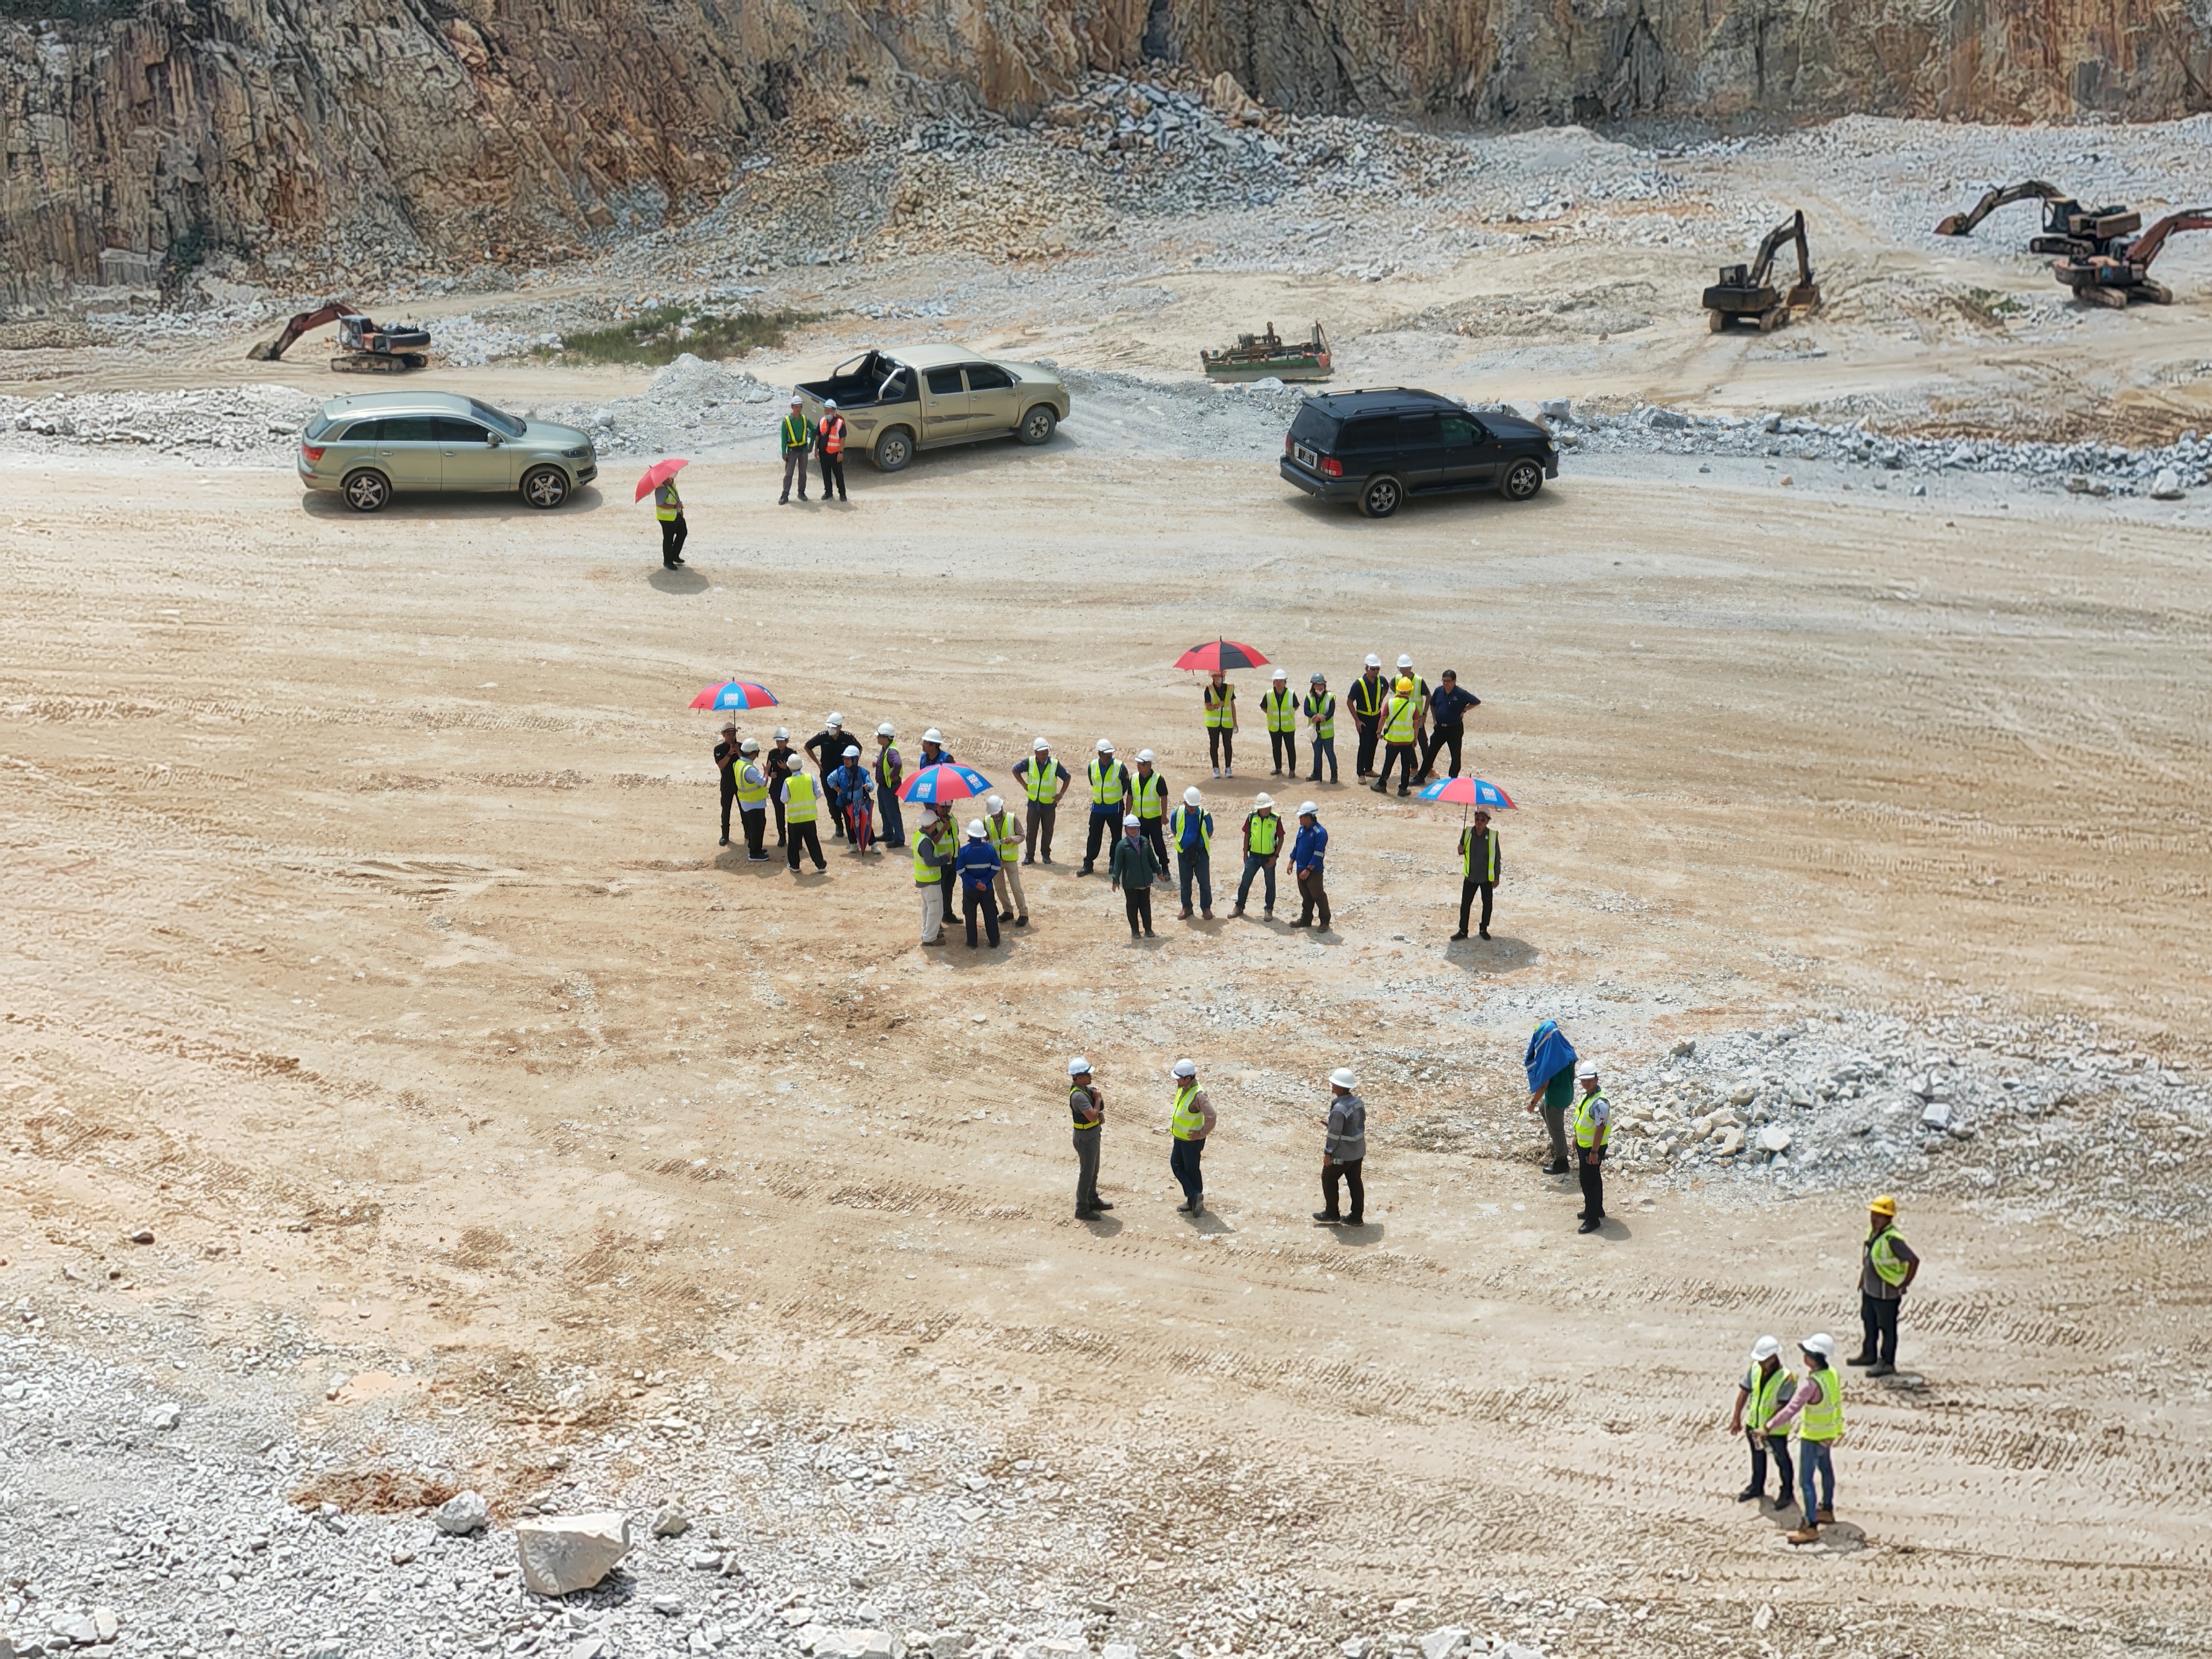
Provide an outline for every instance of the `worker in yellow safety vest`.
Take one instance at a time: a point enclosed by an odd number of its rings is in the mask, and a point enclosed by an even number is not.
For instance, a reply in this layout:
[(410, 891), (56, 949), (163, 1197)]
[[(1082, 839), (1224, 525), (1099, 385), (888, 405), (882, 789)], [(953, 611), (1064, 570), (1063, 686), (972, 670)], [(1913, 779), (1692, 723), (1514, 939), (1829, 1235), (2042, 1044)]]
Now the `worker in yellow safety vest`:
[(684, 516), (683, 502), (672, 474), (654, 489), (655, 514), (661, 529), (664, 568), (672, 569), (683, 565), (682, 550), (688, 537), (688, 523)]
[(1800, 1342), (1808, 1372), (1790, 1397), (1767, 1421), (1769, 1437), (1790, 1429), (1796, 1437), (1800, 1511), (1800, 1527), (1786, 1537), (1792, 1545), (1817, 1542), (1820, 1523), (1834, 1522), (1835, 1479), (1832, 1451), (1844, 1436), (1844, 1417), (1839, 1376), (1833, 1366), (1833, 1340), (1827, 1333), (1818, 1333)]
[(807, 459), (811, 447), (811, 436), (803, 413), (803, 398), (794, 396), (791, 401), (790, 411), (781, 421), (780, 430), (780, 447), (784, 465), (782, 490), (779, 504), (788, 504), (795, 477), (799, 501), (807, 501)]
[(764, 848), (766, 810), (769, 796), (769, 787), (766, 772), (761, 763), (761, 746), (757, 739), (747, 738), (740, 746), (740, 761), (735, 769), (735, 795), (748, 850), (748, 861), (757, 862), (769, 861)]
[(1586, 1234), (1598, 1231), (1605, 1218), (1601, 1168), (1610, 1134), (1610, 1107), (1599, 1082), (1598, 1067), (1586, 1060), (1579, 1064), (1576, 1078), (1583, 1092), (1574, 1104), (1571, 1122), (1577, 1170), (1585, 1202), (1577, 1231)]
[(1386, 793), (1394, 762), (1400, 765), (1400, 796), (1409, 793), (1418, 757), (1417, 739), (1419, 708), (1412, 679), (1401, 677), (1395, 682), (1382, 720), (1382, 738), (1386, 750), (1377, 781), (1371, 787), (1375, 793)]
[(1030, 758), (1013, 767), (1014, 776), (1022, 782), (1027, 799), (1024, 864), (1035, 863), (1041, 855), (1043, 863), (1051, 864), (1050, 851), (1058, 803), (1073, 781), (1068, 769), (1054, 758), (1048, 739), (1041, 736), (1034, 740)]
[(1287, 672), (1277, 668), (1272, 678), (1271, 690), (1261, 700), (1271, 744), (1272, 775), (1281, 776), (1287, 771), (1293, 779), (1297, 776), (1296, 732), (1300, 705), (1289, 688)]
[(1194, 1061), (1186, 1058), (1176, 1060), (1171, 1073), (1174, 1093), (1170, 1128), (1171, 1138), (1171, 1170), (1185, 1194), (1185, 1203), (1176, 1206), (1178, 1212), (1196, 1216), (1201, 1213), (1204, 1187), (1201, 1160), (1206, 1140), (1216, 1126), (1216, 1115), (1206, 1092), (1200, 1087)]
[(1462, 830), (1459, 844), (1463, 875), (1458, 929), (1452, 939), (1468, 939), (1471, 907), (1479, 892), (1480, 899), (1480, 938), (1488, 939), (1493, 895), (1503, 866), (1499, 832), (1491, 826), (1489, 812), (1479, 809), (1474, 815), (1473, 823)]
[(787, 775), (780, 791), (787, 828), (787, 856), (790, 871), (798, 872), (802, 847), (811, 851), (817, 872), (827, 868), (819, 842), (817, 823), (822, 809), (823, 790), (816, 777), (801, 769)]
[(1233, 738), (1236, 728), (1235, 688), (1226, 680), (1224, 670), (1215, 669), (1203, 693), (1204, 719), (1207, 734), (1210, 761), (1216, 778), (1233, 776)]
[(1199, 910), (1203, 919), (1211, 920), (1210, 847), (1214, 823), (1212, 815), (1204, 810), (1202, 793), (1194, 786), (1184, 790), (1183, 804), (1170, 815), (1170, 836), (1176, 844), (1182, 906), (1178, 918), (1187, 920), (1193, 916), (1193, 883), (1196, 883)]
[(958, 850), (958, 841), (945, 803), (933, 805), (931, 817), (926, 819), (912, 838), (910, 860), (921, 910), (921, 945), (939, 945), (945, 943), (943, 927), (948, 915), (946, 872), (951, 870)]
[(983, 821), (988, 836), (1000, 857), (1000, 868), (994, 883), (1000, 911), (1000, 920), (1020, 927), (1029, 925), (1025, 894), (1018, 872), (1024, 835), (1023, 822), (1006, 809), (1003, 797), (994, 793), (987, 799), (988, 812)]
[(1373, 771), (1375, 753), (1380, 733), (1382, 715), (1393, 690), (1391, 683), (1382, 678), (1380, 656), (1371, 653), (1366, 655), (1361, 676), (1353, 682), (1346, 695), (1346, 705), (1353, 717), (1358, 737), (1355, 777), (1364, 781)]
[(1116, 757), (1112, 741), (1101, 737), (1096, 743), (1096, 757), (1085, 769), (1090, 796), (1090, 810), (1084, 861), (1077, 875), (1085, 878), (1093, 873), (1102, 845), (1110, 855), (1115, 841), (1119, 838), (1129, 792), (1130, 774)]
[(1861, 1280), (1863, 1339), (1860, 1352), (1846, 1363), (1869, 1368), (1869, 1376), (1880, 1378), (1894, 1373), (1898, 1341), (1898, 1322), (1903, 1297), (1918, 1273), (1921, 1260), (1904, 1239), (1896, 1224), (1897, 1200), (1885, 1194), (1869, 1201), (1869, 1231), (1863, 1243)]
[(1303, 702), (1302, 710), (1308, 722), (1313, 767), (1309, 780), (1317, 783), (1322, 781), (1322, 769), (1325, 757), (1332, 785), (1339, 781), (1336, 757), (1334, 746), (1337, 700), (1328, 689), (1326, 675), (1316, 672), (1310, 678), (1311, 689)]
[(1781, 1363), (1778, 1338), (1762, 1334), (1751, 1351), (1748, 1368), (1739, 1385), (1729, 1432), (1745, 1436), (1752, 1455), (1751, 1482), (1738, 1495), (1738, 1502), (1764, 1500), (1767, 1465), (1771, 1451), (1778, 1476), (1775, 1508), (1786, 1509), (1795, 1502), (1793, 1472), (1785, 1435), (1770, 1443), (1769, 1424), (1780, 1407), (1792, 1396), (1797, 1378)]
[(1264, 872), (1263, 920), (1272, 920), (1276, 897), (1276, 866), (1283, 850), (1283, 823), (1276, 814), (1272, 797), (1263, 792), (1255, 798), (1254, 811), (1245, 817), (1243, 827), (1244, 862), (1232, 917), (1243, 916), (1254, 878)]

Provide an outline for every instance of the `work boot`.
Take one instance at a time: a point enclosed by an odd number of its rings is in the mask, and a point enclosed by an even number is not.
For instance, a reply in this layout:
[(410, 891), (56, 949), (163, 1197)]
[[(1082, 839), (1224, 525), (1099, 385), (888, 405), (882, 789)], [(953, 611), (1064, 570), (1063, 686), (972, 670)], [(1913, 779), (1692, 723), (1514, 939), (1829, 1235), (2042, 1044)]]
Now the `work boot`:
[(1764, 1495), (1763, 1486), (1749, 1486), (1737, 1494), (1736, 1499), (1739, 1503), (1763, 1498)]
[(1589, 1234), (1598, 1231), (1601, 1225), (1599, 1220), (1585, 1218), (1578, 1225), (1577, 1231), (1579, 1234)]
[(1213, 914), (1210, 908), (1203, 908), (1200, 913), (1200, 919), (1213, 920)]
[(1854, 1367), (1869, 1367), (1877, 1362), (1877, 1355), (1869, 1352), (1850, 1357), (1845, 1362), (1847, 1365)]
[(1564, 1175), (1570, 1172), (1570, 1166), (1565, 1162), (1555, 1160), (1544, 1167), (1543, 1173), (1551, 1176)]
[(1231, 919), (1242, 917), (1245, 915), (1245, 909), (1243, 904), (1239, 904), (1230, 912)]
[(1869, 1378), (1879, 1378), (1895, 1375), (1897, 1368), (1893, 1364), (1886, 1363), (1877, 1363), (1868, 1369)]
[(1312, 1219), (1317, 1223), (1330, 1224), (1340, 1224), (1342, 1218), (1340, 1215), (1335, 1212), (1326, 1211), (1312, 1212)]
[(1195, 913), (1191, 909), (1187, 908), (1181, 910), (1177, 913), (1176, 919), (1184, 920), (1191, 919)]
[(1115, 1206), (1110, 1201), (1098, 1200), (1094, 1207), (1096, 1211), (1112, 1211)]
[(1832, 1507), (1820, 1507), (1817, 1513), (1817, 1520), (1819, 1523), (1826, 1524), (1833, 1523), (1837, 1518)]
[(1455, 940), (1465, 940), (1468, 936), (1467, 930), (1462, 929), (1453, 933), (1450, 938)]
[(1801, 1545), (1818, 1542), (1819, 1537), (1817, 1525), (1803, 1525), (1786, 1536), (1787, 1541), (1793, 1545)]
[(1029, 924), (1029, 918), (1024, 915), (1015, 918), (1013, 925), (1018, 927), (1026, 927)]
[(1481, 939), (1487, 940), (1491, 938), (1490, 931), (1486, 927), (1479, 929), (1479, 935)]

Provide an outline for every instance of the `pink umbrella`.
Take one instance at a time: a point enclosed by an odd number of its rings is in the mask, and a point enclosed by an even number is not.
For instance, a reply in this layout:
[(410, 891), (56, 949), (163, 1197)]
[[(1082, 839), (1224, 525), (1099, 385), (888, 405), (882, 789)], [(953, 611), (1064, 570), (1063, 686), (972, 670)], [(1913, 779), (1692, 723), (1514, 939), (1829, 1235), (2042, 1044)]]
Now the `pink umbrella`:
[(689, 464), (688, 459), (672, 458), (654, 464), (640, 479), (634, 501), (642, 500)]

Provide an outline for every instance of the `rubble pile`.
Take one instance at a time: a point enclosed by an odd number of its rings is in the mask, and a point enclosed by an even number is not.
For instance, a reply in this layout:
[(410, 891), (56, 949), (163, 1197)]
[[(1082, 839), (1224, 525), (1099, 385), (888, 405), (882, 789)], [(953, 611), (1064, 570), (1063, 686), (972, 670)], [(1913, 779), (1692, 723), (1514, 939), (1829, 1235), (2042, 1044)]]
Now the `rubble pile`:
[(65, 394), (37, 399), (0, 397), (0, 449), (53, 453), (111, 446), (136, 446), (190, 459), (266, 465), (284, 460), (320, 400), (293, 388), (270, 383), (178, 392)]

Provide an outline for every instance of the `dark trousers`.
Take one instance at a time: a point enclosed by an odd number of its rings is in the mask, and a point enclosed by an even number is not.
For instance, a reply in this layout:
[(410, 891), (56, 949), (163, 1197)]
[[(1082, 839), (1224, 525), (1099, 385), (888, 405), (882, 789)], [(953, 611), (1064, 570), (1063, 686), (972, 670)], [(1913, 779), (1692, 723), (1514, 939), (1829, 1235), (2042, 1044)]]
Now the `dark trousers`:
[(737, 793), (734, 783), (725, 775), (720, 789), (720, 842), (726, 845), (730, 839), (730, 824), (731, 814)]
[(784, 474), (781, 499), (787, 500), (791, 495), (794, 480), (796, 480), (799, 497), (801, 501), (806, 500), (807, 466), (807, 451), (802, 447), (784, 451)]
[(1126, 885), (1122, 889), (1125, 902), (1125, 909), (1133, 938), (1139, 934), (1151, 935), (1153, 932), (1152, 908), (1152, 896), (1149, 885), (1132, 887)]
[(1594, 1159), (1586, 1149), (1577, 1147), (1574, 1154), (1585, 1206), (1582, 1218), (1587, 1220), (1602, 1220), (1604, 1217), (1602, 1169), (1602, 1154)]
[(810, 853), (817, 870), (826, 868), (826, 862), (821, 849), (817, 823), (812, 819), (792, 823), (788, 827), (787, 858), (789, 868), (795, 872), (799, 867), (802, 849)]
[(1463, 726), (1456, 724), (1433, 727), (1425, 739), (1421, 760), (1420, 777), (1424, 781), (1431, 776), (1434, 760), (1439, 750), (1448, 747), (1449, 753), (1449, 776), (1458, 776), (1461, 771)]
[(1325, 866), (1316, 865), (1298, 873), (1297, 878), (1302, 904), (1299, 921), (1302, 925), (1314, 921), (1317, 911), (1319, 926), (1326, 931), (1331, 925), (1330, 904), (1323, 885)]
[(775, 812), (778, 846), (785, 846), (787, 838), (786, 805), (781, 797), (781, 776), (772, 776), (769, 781), (771, 805)]
[(1331, 1218), (1340, 1216), (1339, 1188), (1340, 1182), (1348, 1188), (1351, 1208), (1346, 1219), (1357, 1225), (1364, 1218), (1364, 1183), (1362, 1175), (1363, 1159), (1340, 1163), (1331, 1161), (1325, 1164), (1322, 1176), (1322, 1187), (1325, 1212)]
[(1786, 1438), (1776, 1437), (1768, 1442), (1753, 1440), (1751, 1443), (1752, 1475), (1749, 1486), (1764, 1494), (1769, 1455), (1773, 1459), (1778, 1477), (1776, 1507), (1785, 1508), (1794, 1500), (1793, 1491), (1795, 1478)]
[(885, 846), (902, 848), (906, 843), (898, 799), (895, 793), (888, 788), (878, 791), (879, 836)]
[(1416, 744), (1392, 743), (1385, 745), (1385, 750), (1377, 781), (1373, 787), (1377, 793), (1384, 792), (1388, 787), (1394, 763), (1398, 765), (1400, 772), (1400, 793), (1406, 793), (1413, 782), (1417, 755)]
[(978, 946), (978, 923), (980, 919), (987, 929), (988, 945), (995, 948), (1001, 943), (995, 891), (991, 888), (978, 889), (963, 884), (961, 893), (962, 912), (964, 921), (967, 944), (970, 949)]
[(1861, 1356), (1872, 1356), (1883, 1364), (1894, 1366), (1898, 1345), (1898, 1318), (1902, 1299), (1884, 1299), (1862, 1292), (1863, 1342), (1860, 1350)]
[(1271, 763), (1278, 771), (1286, 771), (1294, 777), (1297, 765), (1295, 732), (1280, 732), (1270, 731)]
[(680, 512), (674, 520), (661, 521), (664, 566), (672, 566), (681, 561), (682, 550), (688, 536), (688, 522)]
[(1463, 880), (1459, 916), (1459, 932), (1463, 934), (1468, 931), (1469, 915), (1474, 900), (1479, 892), (1480, 902), (1480, 930), (1486, 936), (1492, 917), (1494, 884), (1469, 878)]
[(764, 808), (757, 807), (743, 811), (740, 814), (743, 830), (750, 856), (754, 859), (765, 858), (763, 848), (765, 830), (766, 814)]
[(838, 500), (846, 500), (844, 470), (842, 454), (832, 454), (825, 451), (820, 454), (823, 498), (826, 501), (830, 498), (833, 486)]
[(1041, 855), (1046, 862), (1050, 862), (1050, 849), (1056, 814), (1056, 805), (1031, 801), (1028, 807), (1025, 830), (1024, 862), (1034, 862)]
[(1182, 909), (1188, 911), (1193, 908), (1193, 884), (1195, 880), (1199, 896), (1197, 908), (1201, 911), (1211, 911), (1210, 854), (1195, 854), (1178, 849), (1178, 866)]
[(1330, 782), (1339, 782), (1337, 763), (1333, 737), (1324, 738), (1316, 738), (1311, 740), (1312, 769), (1310, 781), (1320, 782), (1324, 758), (1326, 759)]
[(1085, 848), (1082, 869), (1086, 873), (1093, 869), (1103, 843), (1110, 855), (1113, 842), (1120, 836), (1122, 808), (1117, 805), (1108, 808), (1094, 808), (1089, 812)]
[(1164, 817), (1153, 817), (1140, 820), (1140, 833), (1152, 847), (1158, 872), (1154, 880), (1160, 884), (1165, 884), (1169, 878), (1167, 873), (1171, 866), (1168, 854), (1164, 826)]
[(1200, 1140), (1176, 1138), (1171, 1140), (1171, 1170), (1184, 1193), (1186, 1206), (1202, 1197), (1203, 1183), (1201, 1161), (1204, 1142)]
[(1373, 769), (1380, 728), (1379, 719), (1354, 715), (1354, 721), (1358, 734), (1356, 777), (1364, 779), (1370, 775)]
[(1210, 765), (1228, 769), (1233, 766), (1233, 728), (1207, 727)]
[(1274, 860), (1248, 854), (1245, 859), (1242, 877), (1237, 896), (1237, 909), (1244, 908), (1255, 875), (1264, 872), (1264, 909), (1271, 915), (1276, 901), (1276, 871)]
[(1097, 1212), (1100, 1202), (1097, 1188), (1102, 1131), (1097, 1128), (1079, 1129), (1071, 1132), (1079, 1166), (1075, 1207), (1077, 1216), (1083, 1217)]

